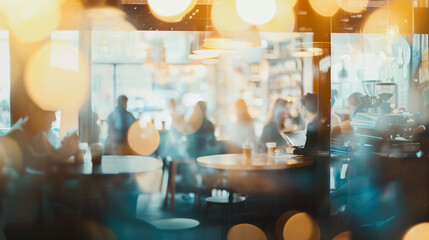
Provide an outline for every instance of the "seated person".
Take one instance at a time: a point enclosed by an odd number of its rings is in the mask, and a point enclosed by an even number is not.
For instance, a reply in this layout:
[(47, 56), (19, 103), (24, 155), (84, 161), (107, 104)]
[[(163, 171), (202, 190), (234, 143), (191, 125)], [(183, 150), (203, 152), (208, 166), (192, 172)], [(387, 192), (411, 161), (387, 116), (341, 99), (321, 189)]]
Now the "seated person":
[[(55, 148), (49, 141), (47, 136), (52, 124), (56, 119), (54, 111), (47, 111), (43, 110), (33, 103), (26, 118), (20, 120), (12, 126), (11, 131), (6, 135), (19, 144), (22, 154), (22, 158), (24, 161), (24, 167), (27, 166), (38, 169), (43, 169), (45, 165), (50, 161), (64, 161), (74, 154), (78, 152), (78, 146), (79, 136), (75, 133), (63, 138), (60, 148)], [(19, 169), (21, 172), (23, 169)]]
[(285, 121), (289, 116), (289, 104), (286, 100), (278, 98), (271, 104), (268, 114), (268, 117), (260, 138), (259, 145), (260, 148), (266, 151), (267, 150), (266, 145), (267, 142), (276, 142), (278, 148), (287, 147), (287, 142), (282, 136), (282, 132), (285, 128)]
[(190, 158), (194, 158), (215, 154), (217, 153), (216, 139), (214, 134), (215, 130), (215, 126), (207, 117), (207, 107), (205, 101), (198, 101), (194, 108), (194, 111), (191, 116), (189, 120), (186, 124), (188, 125), (187, 132), (190, 133), (187, 137), (187, 150)]
[(318, 110), (318, 98), (317, 94), (308, 93), (300, 99), (301, 106), (300, 104), (300, 112), (303, 117), (307, 122), (307, 126), (306, 141), (304, 147), (296, 148), (293, 153), (296, 154), (309, 156), (313, 156), (317, 154), (317, 146), (318, 148), (317, 142), (318, 132), (317, 134), (318, 128), (318, 118), (317, 114)]
[(241, 153), (241, 145), (248, 139), (253, 142), (256, 140), (253, 120), (248, 111), (246, 103), (243, 99), (238, 99), (234, 104), (236, 116), (236, 121), (231, 124), (230, 135), (231, 141), (236, 147), (237, 145)]

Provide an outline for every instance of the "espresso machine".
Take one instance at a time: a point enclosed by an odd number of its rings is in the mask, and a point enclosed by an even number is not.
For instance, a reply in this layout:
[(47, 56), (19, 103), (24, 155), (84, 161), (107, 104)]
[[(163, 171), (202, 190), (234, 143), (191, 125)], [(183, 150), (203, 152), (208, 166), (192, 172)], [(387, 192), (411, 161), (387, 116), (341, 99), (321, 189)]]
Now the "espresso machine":
[(366, 95), (360, 97), (360, 104), (351, 115), (351, 124), (357, 145), (363, 149), (369, 148), (373, 151), (382, 153), (402, 156), (405, 155), (415, 155), (419, 150), (419, 144), (413, 143), (412, 138), (413, 134), (413, 130), (418, 124), (420, 118), (417, 113), (410, 113), (394, 111), (391, 105), (388, 101), (395, 95), (396, 89), (396, 84), (391, 82), (382, 82), (375, 80), (362, 81), (364, 91)]

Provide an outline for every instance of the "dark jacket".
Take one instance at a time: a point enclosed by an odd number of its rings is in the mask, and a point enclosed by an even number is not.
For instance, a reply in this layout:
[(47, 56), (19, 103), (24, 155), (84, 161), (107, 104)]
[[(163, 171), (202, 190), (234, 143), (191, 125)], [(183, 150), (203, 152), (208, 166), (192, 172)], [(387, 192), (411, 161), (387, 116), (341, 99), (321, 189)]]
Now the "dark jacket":
[(318, 134), (318, 118), (316, 118), (312, 123), (308, 124), (307, 129), (306, 137), (306, 141), (304, 147), (294, 149), (294, 154), (296, 154), (308, 156), (314, 156), (317, 154), (318, 146), (317, 142)]
[(267, 124), (266, 124), (263, 129), (262, 132), (260, 139), (259, 146), (261, 149), (265, 149), (266, 151), (266, 146), (264, 145), (268, 142), (276, 142), (276, 145), (279, 146), (286, 146), (287, 144), (285, 140), (280, 134), (277, 126), (275, 122), (271, 122)]

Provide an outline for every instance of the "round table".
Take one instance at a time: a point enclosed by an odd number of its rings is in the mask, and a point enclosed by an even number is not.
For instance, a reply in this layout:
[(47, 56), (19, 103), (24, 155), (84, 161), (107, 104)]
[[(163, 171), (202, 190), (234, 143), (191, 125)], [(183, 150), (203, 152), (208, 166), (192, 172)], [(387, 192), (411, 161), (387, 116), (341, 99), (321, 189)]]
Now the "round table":
[(200, 166), (217, 169), (226, 170), (243, 170), (247, 171), (258, 170), (281, 170), (291, 168), (302, 167), (311, 165), (313, 162), (313, 158), (298, 155), (288, 154), (284, 154), (273, 156), (269, 156), (265, 153), (266, 154), (253, 154), (250, 162), (246, 161), (246, 160), (243, 154), (223, 154), (207, 156), (197, 158), (197, 162)]
[[(128, 180), (134, 179), (135, 175), (153, 171), (161, 168), (163, 164), (161, 160), (150, 157), (134, 155), (103, 155), (101, 165), (93, 165), (89, 160), (82, 163), (76, 163), (68, 161), (64, 162), (55, 162), (51, 163), (43, 170), (38, 170), (30, 167), (26, 167), (26, 172), (31, 175), (43, 177), (43, 184), (52, 184), (54, 191), (57, 195), (61, 195), (62, 184), (67, 181), (77, 179), (81, 188), (78, 187), (76, 196), (81, 195), (82, 192), (89, 195), (96, 195), (94, 192), (100, 193), (105, 204), (110, 202), (108, 191), (118, 191), (124, 195), (124, 202), (131, 198), (132, 204), (136, 204), (138, 193), (135, 192), (135, 184), (130, 184)], [(41, 207), (43, 201), (43, 194), (40, 194), (39, 198)], [(133, 205), (130, 211), (134, 211), (135, 206)], [(42, 207), (41, 208), (40, 216), (43, 216)], [(129, 195), (131, 196), (129, 199), (125, 197)], [(43, 192), (40, 188), (38, 192)]]
[[(162, 161), (151, 157), (134, 155), (102, 155), (102, 163), (99, 165), (94, 165), (90, 162), (79, 163), (69, 162), (62, 162), (52, 163), (48, 168), (49, 174), (56, 174), (77, 175), (108, 175), (131, 174), (149, 172), (161, 168), (163, 165)], [(26, 169), (27, 173), (34, 174), (45, 174), (46, 170), (42, 171), (27, 167)]]

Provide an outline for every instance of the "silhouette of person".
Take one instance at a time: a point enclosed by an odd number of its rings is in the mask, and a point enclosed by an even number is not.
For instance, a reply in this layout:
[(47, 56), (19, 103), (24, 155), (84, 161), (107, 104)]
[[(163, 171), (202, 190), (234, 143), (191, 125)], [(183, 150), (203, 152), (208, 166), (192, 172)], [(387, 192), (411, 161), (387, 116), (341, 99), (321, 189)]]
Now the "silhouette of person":
[(259, 147), (266, 150), (265, 144), (268, 142), (276, 142), (277, 147), (285, 147), (288, 145), (286, 141), (282, 136), (280, 132), (285, 129), (285, 119), (289, 117), (289, 104), (286, 100), (278, 98), (271, 104), (268, 114), (268, 117), (260, 138)]
[(114, 111), (108, 116), (107, 120), (108, 130), (108, 134), (105, 145), (106, 145), (105, 152), (106, 150), (106, 154), (117, 154), (119, 155), (132, 154), (133, 152), (129, 146), (127, 140), (127, 136), (128, 130), (132, 124), (136, 121), (135, 117), (127, 110), (127, 106), (128, 98), (124, 95), (120, 95), (117, 99), (117, 105)]
[[(25, 166), (42, 170), (49, 161), (63, 161), (67, 159), (78, 151), (78, 145), (79, 137), (76, 132), (65, 137), (63, 139), (59, 148), (55, 148), (48, 139), (48, 131), (50, 130), (52, 123), (56, 120), (55, 111), (45, 111), (36, 105), (31, 103), (33, 105), (28, 113), (26, 118), (18, 120), (12, 127), (10, 132), (6, 135), (19, 144), (21, 148), (22, 156)], [(21, 172), (24, 169), (20, 169)]]
[(318, 108), (318, 98), (317, 94), (308, 93), (302, 97), (300, 101), (301, 105), (300, 110), (302, 116), (307, 122), (307, 126), (306, 141), (304, 147), (297, 148), (294, 150), (294, 154), (313, 156), (317, 154), (317, 150), (318, 144), (317, 145), (318, 130), (318, 114), (317, 116)]

